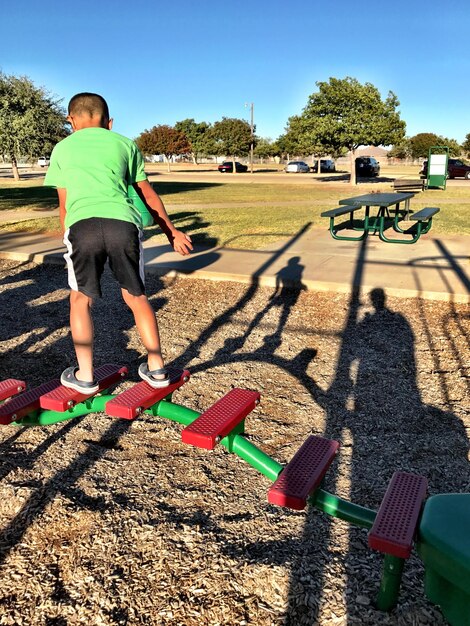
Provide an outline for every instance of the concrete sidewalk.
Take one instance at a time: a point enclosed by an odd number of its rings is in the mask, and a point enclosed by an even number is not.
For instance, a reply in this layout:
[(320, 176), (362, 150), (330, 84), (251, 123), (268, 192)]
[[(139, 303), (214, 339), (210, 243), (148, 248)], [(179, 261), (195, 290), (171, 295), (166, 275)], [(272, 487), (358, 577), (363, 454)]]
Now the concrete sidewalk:
[[(251, 251), (220, 247), (195, 251), (191, 256), (184, 258), (173, 252), (169, 245), (158, 245), (148, 240), (144, 245), (146, 270), (161, 275), (181, 275), (220, 281), (228, 280), (269, 286), (282, 285), (301, 285), (310, 290), (350, 292), (353, 287), (361, 287), (368, 290), (375, 287), (383, 287), (388, 294), (403, 297), (419, 297), (465, 303), (470, 302), (470, 237), (425, 235), (414, 245), (387, 244), (372, 236), (364, 242), (335, 241), (327, 230), (307, 228), (264, 249)], [(64, 246), (59, 238), (37, 234), (13, 233), (0, 233), (0, 258), (58, 263), (63, 262)]]

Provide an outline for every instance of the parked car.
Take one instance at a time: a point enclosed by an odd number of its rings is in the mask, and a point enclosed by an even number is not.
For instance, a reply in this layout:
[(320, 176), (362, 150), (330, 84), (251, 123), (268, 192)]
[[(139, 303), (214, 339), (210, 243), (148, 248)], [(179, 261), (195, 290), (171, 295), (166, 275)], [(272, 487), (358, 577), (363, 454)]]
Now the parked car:
[(380, 171), (380, 165), (378, 161), (373, 157), (358, 157), (355, 161), (355, 168), (357, 177), (374, 177), (379, 175)]
[[(320, 172), (323, 173), (328, 173), (335, 172), (335, 162), (331, 159), (321, 159), (321, 165)], [(312, 167), (312, 172), (317, 173), (318, 171), (318, 160), (315, 160), (314, 164)]]
[[(470, 179), (470, 166), (459, 159), (455, 159), (449, 158), (448, 163), (447, 178), (451, 179), (456, 178), (461, 178)], [(423, 167), (420, 172), (421, 178), (427, 178), (428, 162), (426, 159), (423, 163)]]
[[(218, 166), (218, 171), (223, 173), (226, 172), (233, 172), (233, 162), (231, 161), (226, 161), (224, 162)], [(235, 162), (235, 168), (236, 172), (247, 172), (248, 168), (247, 166), (242, 164), (238, 162)]]
[(37, 161), (37, 165), (41, 167), (45, 167), (49, 166), (50, 162), (50, 160), (48, 157), (40, 156)]
[(285, 170), (286, 173), (306, 173), (310, 172), (310, 168), (308, 164), (302, 161), (291, 161), (286, 165)]

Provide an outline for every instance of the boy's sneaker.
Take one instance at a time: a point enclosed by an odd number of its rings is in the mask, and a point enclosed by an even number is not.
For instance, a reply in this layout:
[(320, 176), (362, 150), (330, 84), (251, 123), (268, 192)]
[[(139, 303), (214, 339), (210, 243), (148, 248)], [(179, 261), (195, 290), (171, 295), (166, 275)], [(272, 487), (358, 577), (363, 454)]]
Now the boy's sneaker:
[[(142, 363), (139, 367), (138, 372), (139, 376), (153, 388), (162, 388), (167, 387), (170, 383), (170, 377), (165, 367), (160, 369), (149, 371), (147, 363)], [(155, 376), (160, 376), (164, 374), (164, 378), (155, 378)]]
[(64, 386), (75, 390), (86, 395), (91, 395), (95, 393), (99, 390), (99, 385), (96, 381), (90, 382), (78, 380), (75, 375), (79, 368), (77, 367), (69, 367), (63, 371), (60, 380), (61, 384)]

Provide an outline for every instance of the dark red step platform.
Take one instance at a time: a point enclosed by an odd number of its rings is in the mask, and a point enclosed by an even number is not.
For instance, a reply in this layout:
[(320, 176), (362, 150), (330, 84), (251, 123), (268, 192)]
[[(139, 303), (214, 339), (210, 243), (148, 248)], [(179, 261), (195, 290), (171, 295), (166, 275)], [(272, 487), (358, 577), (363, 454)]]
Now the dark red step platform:
[(133, 386), (106, 403), (105, 411), (108, 415), (125, 419), (134, 419), (144, 411), (169, 395), (190, 379), (190, 373), (186, 370), (180, 370), (169, 368), (170, 384), (166, 387), (158, 389), (153, 388), (147, 383), (143, 381)]
[(271, 487), (268, 493), (268, 501), (273, 504), (298, 510), (304, 510), (307, 499), (311, 493), (317, 489), (339, 449), (340, 444), (336, 441), (311, 435), (302, 445), (291, 460), (285, 467)]
[(0, 424), (6, 425), (18, 420), (32, 412), (40, 408), (40, 397), (61, 386), (60, 381), (56, 379), (43, 384), (37, 387), (23, 393), (4, 404), (0, 406)]
[(182, 431), (182, 442), (206, 449), (213, 449), (218, 442), (232, 431), (256, 406), (259, 402), (260, 396), (258, 392), (235, 388), (229, 392), (206, 411), (199, 416), (194, 422)]
[(427, 479), (423, 476), (402, 472), (395, 472), (389, 484), (373, 525), (368, 536), (368, 544), (372, 549), (401, 558), (408, 558), (411, 554), (413, 542), (417, 527), (422, 504), (426, 496), (427, 488)]
[(92, 394), (85, 394), (61, 385), (57, 388), (44, 395), (40, 399), (40, 408), (62, 412), (71, 408), (76, 404), (81, 402), (91, 397), (115, 384), (120, 382), (126, 376), (128, 371), (126, 367), (122, 367), (114, 364), (105, 364), (95, 369), (95, 377), (99, 385), (99, 390)]
[(23, 381), (15, 379), (8, 379), (0, 382), (0, 401), (10, 398), (25, 390), (27, 384)]

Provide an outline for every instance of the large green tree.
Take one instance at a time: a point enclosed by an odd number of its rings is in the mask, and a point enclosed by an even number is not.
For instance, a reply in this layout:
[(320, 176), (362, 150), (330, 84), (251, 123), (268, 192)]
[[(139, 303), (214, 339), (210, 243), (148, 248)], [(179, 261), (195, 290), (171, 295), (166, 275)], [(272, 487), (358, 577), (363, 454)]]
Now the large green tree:
[(300, 117), (301, 132), (303, 136), (302, 141), (312, 146), (323, 146), (326, 151), (334, 152), (346, 148), (350, 151), (351, 161), (351, 182), (355, 184), (355, 150), (362, 145), (386, 145), (397, 144), (403, 139), (405, 132), (405, 122), (401, 120), (398, 108), (399, 102), (396, 96), (390, 90), (384, 101), (376, 87), (370, 83), (362, 84), (354, 78), (348, 77), (342, 79), (330, 78), (328, 82), (316, 82), (319, 90), (311, 95)]
[(197, 164), (198, 157), (210, 155), (214, 153), (214, 148), (213, 141), (210, 136), (210, 130), (211, 126), (206, 122), (196, 122), (192, 117), (184, 120), (177, 122), (174, 127), (177, 131), (183, 132), (189, 140), (192, 149), (191, 154), (194, 163)]
[(141, 134), (135, 141), (142, 153), (146, 155), (162, 154), (166, 156), (168, 167), (168, 171), (170, 171), (170, 162), (172, 157), (177, 155), (188, 154), (192, 152), (191, 144), (185, 134), (181, 131), (167, 125), (157, 125), (149, 130), (144, 130)]
[(249, 154), (252, 140), (250, 124), (246, 121), (241, 119), (223, 117), (221, 121), (216, 121), (210, 131), (211, 136), (214, 141), (214, 152), (216, 155), (230, 157), (233, 162), (233, 173), (236, 174), (235, 161), (236, 156), (244, 156)]
[(451, 139), (440, 136), (433, 133), (420, 133), (410, 138), (411, 152), (413, 158), (427, 158), (430, 147), (445, 146), (448, 148), (450, 156), (460, 156), (462, 151), (462, 147), (455, 139)]
[(312, 155), (321, 160), (321, 158), (330, 155), (336, 155), (341, 151), (337, 146), (328, 144), (319, 140), (315, 133), (310, 132), (311, 128), (311, 124), (302, 116), (297, 115), (289, 118), (285, 133), (281, 142), (285, 150), (287, 155), (300, 156)]
[(462, 145), (462, 148), (465, 154), (470, 157), (470, 134), (469, 132), (466, 136), (464, 141)]
[(438, 146), (443, 145), (440, 140), (439, 136), (433, 133), (419, 133), (410, 138), (411, 156), (416, 159), (419, 158), (428, 158), (429, 149), (434, 146)]
[(43, 88), (38, 87), (27, 77), (17, 77), (13, 75), (6, 75), (0, 72), (0, 153), (11, 162), (14, 179), (19, 180), (18, 162), (20, 157), (27, 157), (31, 158), (50, 154), (55, 144), (69, 133), (65, 112), (60, 105), (61, 101), (56, 99)]

